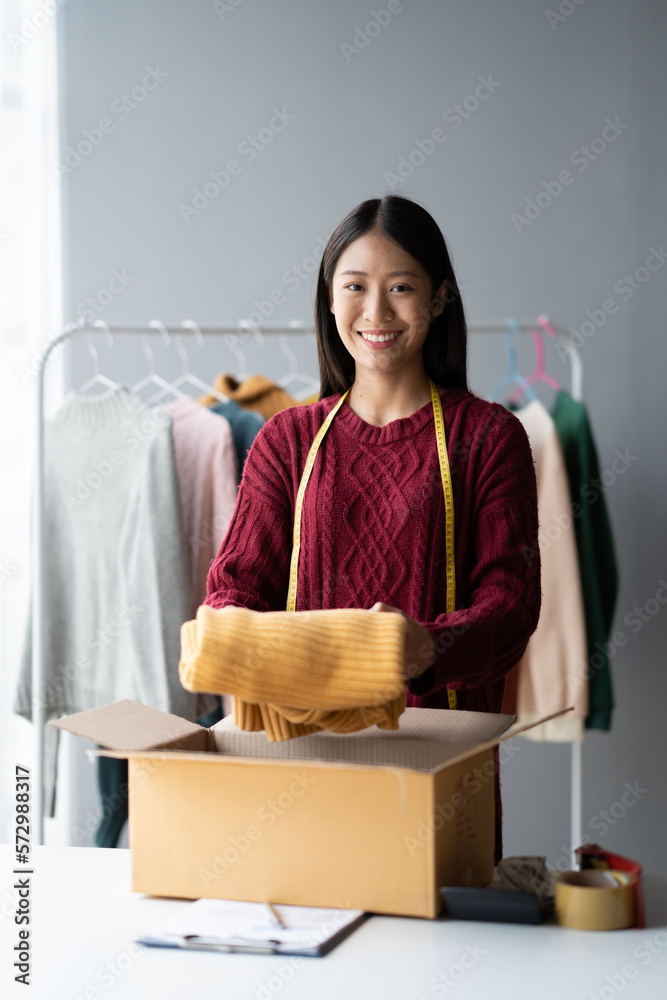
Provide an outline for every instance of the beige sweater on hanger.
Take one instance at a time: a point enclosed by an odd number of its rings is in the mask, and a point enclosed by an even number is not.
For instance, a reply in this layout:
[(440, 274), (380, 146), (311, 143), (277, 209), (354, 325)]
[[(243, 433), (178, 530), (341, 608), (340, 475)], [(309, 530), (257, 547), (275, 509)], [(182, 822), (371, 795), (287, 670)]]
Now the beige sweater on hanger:
[(561, 446), (553, 420), (542, 403), (535, 399), (516, 412), (528, 435), (535, 464), (538, 498), (539, 538), (542, 582), (542, 602), (539, 622), (518, 665), (517, 723), (525, 724), (572, 705), (574, 711), (526, 732), (525, 737), (537, 741), (569, 742), (582, 741), (584, 734), (584, 724), (588, 711), (587, 650), (583, 602), (567, 472)]

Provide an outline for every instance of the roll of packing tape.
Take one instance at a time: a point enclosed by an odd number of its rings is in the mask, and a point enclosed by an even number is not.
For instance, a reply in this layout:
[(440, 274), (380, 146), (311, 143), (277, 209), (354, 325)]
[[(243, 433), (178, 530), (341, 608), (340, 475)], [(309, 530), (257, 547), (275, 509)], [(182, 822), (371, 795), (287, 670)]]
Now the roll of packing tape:
[(562, 925), (570, 928), (588, 930), (610, 930), (631, 927), (635, 922), (636, 889), (637, 877), (621, 870), (589, 870), (563, 872), (555, 882), (555, 907), (557, 920)]

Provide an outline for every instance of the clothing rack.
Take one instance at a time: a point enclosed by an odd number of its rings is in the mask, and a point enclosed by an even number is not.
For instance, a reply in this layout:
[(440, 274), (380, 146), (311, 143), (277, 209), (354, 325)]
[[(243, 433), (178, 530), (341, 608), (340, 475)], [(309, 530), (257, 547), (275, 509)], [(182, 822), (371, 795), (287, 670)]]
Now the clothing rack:
[[(44, 836), (43, 783), (42, 761), (44, 740), (44, 707), (41, 696), (43, 681), (44, 651), (43, 616), (44, 580), (42, 553), (44, 522), (44, 394), (46, 365), (55, 349), (70, 339), (83, 335), (131, 336), (161, 335), (168, 339), (172, 336), (228, 337), (233, 338), (252, 336), (261, 342), (263, 335), (315, 334), (315, 330), (295, 321), (282, 328), (277, 326), (257, 328), (246, 325), (234, 327), (199, 327), (191, 321), (185, 321), (182, 326), (170, 327), (156, 321), (146, 325), (120, 325), (111, 327), (99, 319), (91, 325), (71, 324), (50, 340), (40, 355), (36, 371), (35, 442), (35, 460), (36, 464), (33, 506), (33, 537), (31, 559), (33, 586), (31, 626), (32, 646), (32, 720), (34, 728), (35, 758), (32, 775), (33, 797), (33, 843), (42, 844)], [(574, 868), (574, 849), (581, 843), (583, 824), (583, 742), (572, 742), (571, 747), (571, 855)], [(571, 395), (580, 402), (583, 397), (583, 368), (580, 354), (564, 330), (552, 324), (557, 339), (569, 359), (571, 368)], [(508, 333), (510, 329), (506, 320), (490, 320), (467, 324), (469, 334), (489, 334)], [(535, 321), (511, 321), (511, 333), (529, 334), (536, 329)]]

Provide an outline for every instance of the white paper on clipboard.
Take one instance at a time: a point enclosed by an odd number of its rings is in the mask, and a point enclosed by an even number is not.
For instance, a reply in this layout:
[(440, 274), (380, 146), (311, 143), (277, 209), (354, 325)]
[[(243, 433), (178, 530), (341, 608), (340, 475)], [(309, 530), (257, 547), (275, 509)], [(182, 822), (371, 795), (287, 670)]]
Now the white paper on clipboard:
[(286, 926), (280, 927), (263, 903), (202, 898), (186, 905), (170, 918), (136, 939), (140, 943), (155, 946), (237, 951), (262, 949), (284, 954), (323, 955), (364, 919), (365, 913), (359, 910), (307, 907), (273, 904)]

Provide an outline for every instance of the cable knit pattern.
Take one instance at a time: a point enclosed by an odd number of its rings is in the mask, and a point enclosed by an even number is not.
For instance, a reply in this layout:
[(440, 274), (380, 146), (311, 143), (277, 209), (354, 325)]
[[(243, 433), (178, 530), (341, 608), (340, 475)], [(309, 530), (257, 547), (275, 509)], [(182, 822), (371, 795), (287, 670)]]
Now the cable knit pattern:
[[(537, 623), (540, 607), (540, 565), (534, 557), (538, 529), (535, 475), (528, 438), (519, 420), (502, 406), (482, 400), (466, 390), (452, 387), (441, 394), (455, 506), (456, 612), (446, 614), (445, 515), (431, 401), (412, 415), (379, 427), (367, 423), (344, 404), (331, 425), (318, 454), (304, 501), (297, 611), (370, 607), (379, 600), (399, 608), (425, 626), (434, 640), (436, 654), (432, 667), (408, 683), (407, 705), (447, 708), (447, 686), (457, 689), (460, 709), (500, 712), (505, 675), (518, 662)], [(294, 407), (274, 415), (258, 433), (248, 457), (232, 522), (208, 577), (207, 605), (218, 608), (233, 605), (266, 612), (286, 609), (295, 499), (310, 444), (340, 395), (336, 394), (311, 405)]]
[(398, 729), (398, 718), (405, 708), (403, 673), (406, 619), (396, 614), (385, 615), (359, 609), (263, 613), (230, 606), (223, 609), (200, 606), (196, 619), (181, 626), (180, 680), (187, 690), (234, 694), (235, 721), (240, 728), (254, 731), (265, 728), (269, 740), (286, 739), (325, 729), (341, 733), (355, 732), (374, 724), (385, 729)]

